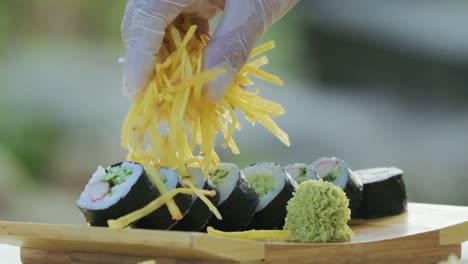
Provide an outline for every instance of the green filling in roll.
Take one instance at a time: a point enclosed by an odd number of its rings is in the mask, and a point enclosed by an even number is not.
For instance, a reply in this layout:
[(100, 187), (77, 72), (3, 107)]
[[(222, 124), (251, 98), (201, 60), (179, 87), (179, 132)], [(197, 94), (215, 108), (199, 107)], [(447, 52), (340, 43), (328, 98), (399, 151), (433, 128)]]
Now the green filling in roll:
[(104, 182), (108, 182), (111, 188), (115, 186), (123, 183), (132, 175), (133, 171), (128, 169), (123, 169), (119, 167), (111, 167), (111, 168), (107, 170), (107, 173), (103, 180)]
[(306, 175), (307, 177), (307, 172), (306, 168), (302, 168), (300, 174), (296, 179), (297, 182), (300, 183), (306, 180), (307, 179)]
[(217, 169), (213, 172), (210, 172), (209, 177), (210, 175), (210, 179), (214, 185), (218, 187), (223, 185), (225, 179), (229, 172), (226, 170), (221, 169)]
[(256, 175), (254, 175), (249, 177), (249, 181), (256, 193), (260, 198), (264, 196), (268, 193), (274, 189), (274, 177), (272, 176)]

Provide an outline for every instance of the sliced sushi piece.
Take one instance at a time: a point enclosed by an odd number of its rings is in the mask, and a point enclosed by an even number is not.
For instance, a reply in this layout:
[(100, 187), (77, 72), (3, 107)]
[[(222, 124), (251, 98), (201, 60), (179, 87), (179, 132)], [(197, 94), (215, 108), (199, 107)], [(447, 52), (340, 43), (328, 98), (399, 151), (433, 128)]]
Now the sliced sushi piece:
[(315, 171), (311, 166), (304, 163), (296, 163), (288, 165), (283, 169), (291, 176), (292, 180), (293, 179), (299, 184), (304, 181), (309, 180), (315, 180), (319, 179)]
[(359, 214), (358, 209), (362, 201), (363, 195), (363, 188), (364, 188), (363, 184), (357, 176), (353, 171), (349, 169), (348, 171), (349, 173), (349, 178), (348, 183), (345, 188), (344, 191), (349, 200), (349, 207), (351, 211), (351, 218), (356, 218)]
[(115, 219), (132, 212), (146, 205), (158, 197), (159, 193), (148, 177), (142, 165), (134, 162), (125, 161), (108, 167), (105, 169), (101, 166), (98, 167), (85, 187), (79, 198), (76, 202), (76, 205), (82, 213), (87, 223), (92, 226), (108, 226), (107, 221), (111, 219)]
[[(195, 193), (192, 197), (193, 202), (188, 213), (172, 228), (172, 230), (189, 231), (199, 231), (206, 226), (209, 220), (212, 215), (212, 213), (208, 207)], [(203, 171), (197, 168), (189, 167), (186, 170), (190, 177), (194, 182), (194, 186), (199, 189), (209, 190), (207, 191), (216, 190), (216, 195), (211, 197), (207, 197), (214, 205), (218, 204), (220, 198), (220, 194), (216, 188), (209, 179), (206, 182), (204, 179)]]
[(297, 187), (297, 183), (288, 175), (282, 167), (275, 163), (269, 162), (259, 162), (247, 167), (242, 170), (246, 178), (253, 188), (259, 197), (260, 201), (256, 207), (254, 217), (247, 229), (282, 229), (287, 213), (286, 207), (289, 200), (293, 197), (293, 193)]
[(235, 164), (229, 163), (219, 163), (216, 167), (210, 170), (209, 174), (209, 178), (219, 191), (220, 197), (217, 208), (223, 219), (219, 220), (213, 215), (208, 224), (216, 229), (224, 231), (238, 231), (245, 230), (248, 224), (252, 221), (256, 207), (259, 202), (258, 196), (245, 178), (243, 174)]
[(363, 197), (359, 208), (357, 217), (369, 219), (400, 214), (407, 210), (407, 196), (406, 189), (403, 177), (403, 172), (401, 169), (394, 167), (381, 167), (377, 168), (365, 169), (354, 171), (354, 172), (360, 179), (364, 185)]
[(345, 161), (342, 160), (335, 157), (323, 157), (315, 161), (314, 161), (312, 165), (318, 176), (322, 180), (331, 182), (335, 185), (339, 187), (344, 191), (346, 195), (349, 200), (349, 207), (351, 211), (351, 216), (352, 218), (356, 216), (358, 212), (357, 212), (361, 202), (363, 194), (363, 185), (359, 178), (353, 173)]
[(322, 157), (313, 162), (312, 166), (320, 179), (330, 182), (344, 190), (348, 182), (349, 173), (348, 172), (348, 168), (347, 164), (343, 161), (335, 157)]
[[(136, 228), (149, 229), (153, 229), (166, 230), (172, 227), (177, 224), (178, 220), (173, 219), (166, 205), (161, 207), (133, 224), (132, 227)], [(160, 176), (168, 191), (178, 188), (185, 187), (178, 173), (174, 170), (166, 168), (160, 168), (159, 171)], [(192, 196), (188, 194), (177, 194), (173, 199), (183, 216), (188, 212), (192, 203)]]

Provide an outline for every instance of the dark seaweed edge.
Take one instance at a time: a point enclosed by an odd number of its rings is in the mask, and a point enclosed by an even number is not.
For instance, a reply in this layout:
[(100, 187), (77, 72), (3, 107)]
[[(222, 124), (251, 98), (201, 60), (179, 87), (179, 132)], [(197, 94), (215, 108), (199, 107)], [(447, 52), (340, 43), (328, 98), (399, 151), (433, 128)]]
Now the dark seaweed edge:
[(208, 224), (210, 226), (216, 229), (224, 231), (240, 231), (245, 230), (252, 220), (257, 206), (259, 202), (258, 196), (250, 185), (241, 171), (239, 171), (238, 178), (235, 187), (227, 199), (217, 207), (223, 219), (219, 220), (212, 216)]

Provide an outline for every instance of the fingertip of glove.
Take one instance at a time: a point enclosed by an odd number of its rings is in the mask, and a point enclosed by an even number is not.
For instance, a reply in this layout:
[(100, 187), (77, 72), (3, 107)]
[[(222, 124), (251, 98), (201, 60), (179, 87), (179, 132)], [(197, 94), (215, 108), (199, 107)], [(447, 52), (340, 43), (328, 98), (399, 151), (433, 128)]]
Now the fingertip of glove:
[(224, 69), (226, 72), (217, 76), (206, 84), (203, 91), (205, 97), (209, 102), (213, 103), (217, 103), (221, 101), (226, 91), (232, 84), (234, 80), (237, 71), (228, 60), (226, 60), (212, 67), (211, 70)]

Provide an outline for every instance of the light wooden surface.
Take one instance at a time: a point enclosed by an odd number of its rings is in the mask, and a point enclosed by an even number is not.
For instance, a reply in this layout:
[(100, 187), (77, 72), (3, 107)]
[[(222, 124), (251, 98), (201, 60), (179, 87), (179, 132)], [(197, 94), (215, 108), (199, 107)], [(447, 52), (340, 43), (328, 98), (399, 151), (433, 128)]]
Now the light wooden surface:
[(0, 222), (0, 242), (22, 247), (21, 257), (24, 263), (136, 263), (145, 259), (156, 258), (159, 263), (293, 263), (434, 263), (448, 258), (450, 254), (461, 255), (461, 242), (468, 240), (468, 207), (463, 207), (410, 203), (408, 212), (398, 216), (369, 220), (353, 220), (350, 224), (354, 234), (352, 242), (346, 243), (308, 244), (253, 241), (227, 239), (199, 233), (139, 230), (132, 229), (118, 230), (93, 227), (4, 222)]

